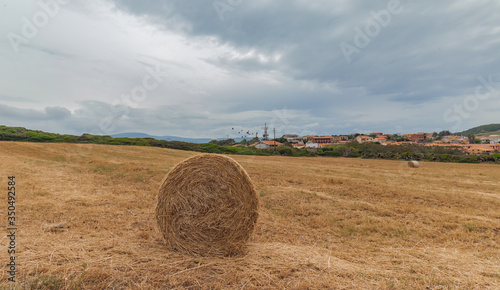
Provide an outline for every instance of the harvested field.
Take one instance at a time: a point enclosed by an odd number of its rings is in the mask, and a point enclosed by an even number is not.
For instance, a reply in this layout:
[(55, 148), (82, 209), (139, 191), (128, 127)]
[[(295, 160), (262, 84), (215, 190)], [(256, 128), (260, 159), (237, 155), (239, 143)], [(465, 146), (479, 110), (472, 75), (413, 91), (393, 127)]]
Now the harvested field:
[[(168, 251), (156, 229), (155, 213), (156, 195), (162, 179), (175, 164), (198, 153), (146, 147), (0, 142), (0, 175), (2, 184), (0, 215), (4, 229), (7, 218), (7, 175), (16, 174), (17, 185), (18, 251), (18, 287), (73, 289), (77, 287), (88, 289), (117, 288), (153, 289), (162, 288), (236, 288), (240, 289), (275, 288), (393, 289), (408, 288), (448, 289), (465, 288), (500, 289), (500, 166), (491, 164), (461, 164), (421, 162), (419, 170), (409, 169), (406, 161), (392, 161), (334, 158), (300, 158), (245, 156), (231, 156), (245, 168), (255, 184), (261, 202), (259, 218), (246, 256), (222, 258), (196, 257)], [(1, 238), (0, 261), (6, 268), (8, 240), (5, 233)], [(0, 271), (0, 286), (11, 286), (6, 271)], [(65, 227), (45, 232), (43, 227), (64, 222)]]

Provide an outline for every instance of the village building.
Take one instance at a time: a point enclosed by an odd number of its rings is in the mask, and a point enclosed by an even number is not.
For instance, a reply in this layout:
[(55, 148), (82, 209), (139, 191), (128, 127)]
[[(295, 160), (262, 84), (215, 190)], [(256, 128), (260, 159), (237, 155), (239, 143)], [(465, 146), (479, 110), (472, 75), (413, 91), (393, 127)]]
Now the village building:
[(386, 144), (387, 140), (387, 136), (386, 136), (380, 135), (382, 136), (379, 136), (373, 139), (374, 142), (378, 142), (382, 144)]
[(331, 136), (310, 136), (309, 141), (310, 142), (314, 143), (323, 144), (332, 143), (333, 141), (333, 137)]
[(426, 142), (428, 138), (426, 133), (420, 132), (421, 133), (411, 134), (410, 139), (412, 141), (418, 143), (422, 143)]
[(496, 151), (488, 146), (478, 145), (471, 145), (470, 148), (467, 149), (467, 154), (472, 155), (488, 155), (496, 153), (494, 152)]
[(490, 142), (490, 144), (500, 144), (500, 135), (491, 135), (489, 136)]
[(497, 153), (500, 153), (500, 144), (490, 144), (489, 147), (490, 148), (494, 150), (496, 154)]
[(349, 139), (349, 137), (347, 136), (333, 136), (332, 138), (332, 142), (334, 143), (338, 143), (342, 141), (348, 141)]
[(251, 145), (258, 149), (264, 149), (272, 147), (283, 146), (283, 144), (279, 142), (275, 141), (265, 140), (263, 140)]
[(491, 138), (489, 137), (480, 137), (477, 139), (481, 140), (482, 143), (489, 143), (491, 142)]
[(286, 139), (287, 142), (292, 143), (297, 143), (303, 140), (302, 139), (298, 134), (286, 134), (281, 137), (285, 139)]
[(358, 135), (360, 136), (356, 137), (356, 141), (359, 143), (373, 142), (373, 138), (369, 136), (363, 135)]
[(462, 137), (461, 136), (449, 135), (448, 136), (444, 136), (442, 139), (443, 142), (446, 143), (454, 143), (452, 142), (458, 140)]

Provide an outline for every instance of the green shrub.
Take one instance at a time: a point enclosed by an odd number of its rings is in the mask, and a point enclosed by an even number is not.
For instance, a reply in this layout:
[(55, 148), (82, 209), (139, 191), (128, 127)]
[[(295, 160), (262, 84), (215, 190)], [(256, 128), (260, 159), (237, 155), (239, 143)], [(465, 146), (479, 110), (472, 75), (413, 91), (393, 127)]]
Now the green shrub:
[(462, 163), (480, 163), (478, 156), (466, 156), (464, 157), (459, 157), (457, 161), (457, 162)]

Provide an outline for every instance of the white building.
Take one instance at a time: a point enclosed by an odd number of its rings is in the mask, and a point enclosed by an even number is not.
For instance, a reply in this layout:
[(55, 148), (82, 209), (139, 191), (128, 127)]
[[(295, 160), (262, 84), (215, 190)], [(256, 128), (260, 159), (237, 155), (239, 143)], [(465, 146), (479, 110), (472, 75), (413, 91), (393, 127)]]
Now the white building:
[(490, 138), (490, 144), (500, 144), (500, 136), (498, 135), (490, 135), (489, 140)]
[(266, 140), (263, 140), (253, 145), (254, 146), (258, 149), (265, 149), (270, 147), (283, 146), (283, 144), (279, 142)]

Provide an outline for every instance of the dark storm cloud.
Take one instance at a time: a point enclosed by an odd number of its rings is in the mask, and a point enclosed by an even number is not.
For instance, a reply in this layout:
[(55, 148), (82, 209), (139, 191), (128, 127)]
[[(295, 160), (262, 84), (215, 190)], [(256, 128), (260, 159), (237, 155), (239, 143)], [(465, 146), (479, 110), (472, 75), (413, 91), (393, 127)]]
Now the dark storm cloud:
[[(235, 58), (220, 56), (218, 65), (247, 71), (266, 70), (278, 70), (297, 80), (310, 80), (320, 82), (336, 82), (342, 88), (364, 87), (368, 96), (393, 94), (392, 100), (398, 102), (420, 103), (462, 93), (475, 85), (475, 76), (494, 72), (500, 61), (491, 55), (497, 55), (500, 50), (498, 20), (492, 11), (499, 10), (500, 4), (492, 1), (477, 3), (458, 3), (427, 1), (384, 1), (380, 2), (354, 1), (186, 1), (148, 1), (114, 0), (118, 8), (146, 17), (168, 29), (174, 27), (191, 36), (215, 36), (223, 43), (229, 43), (244, 51), (254, 50), (268, 56), (280, 54), (281, 58), (276, 62), (259, 62), (257, 58)], [(391, 4), (400, 12), (391, 16), (386, 26), (381, 25), (378, 33), (373, 37), (368, 36), (368, 45), (353, 55), (351, 63), (347, 61), (338, 45), (343, 42), (354, 46), (354, 40), (359, 30), (366, 34), (367, 24), (383, 11), (388, 11)], [(232, 7), (223, 13), (224, 19), (220, 19), (213, 3), (223, 3)]]

